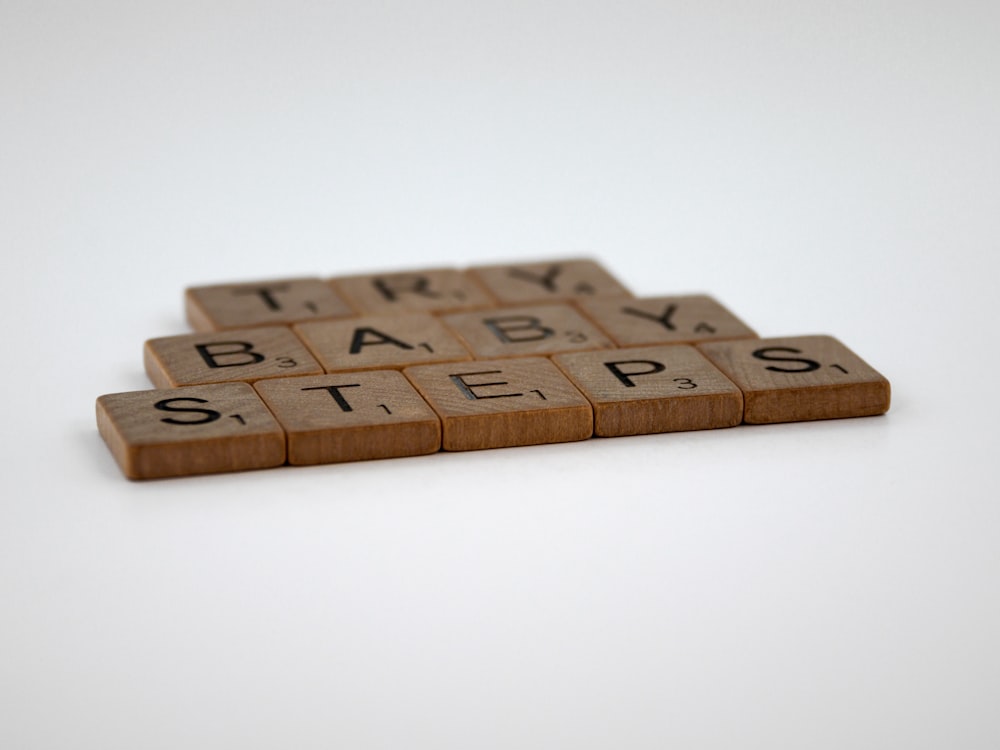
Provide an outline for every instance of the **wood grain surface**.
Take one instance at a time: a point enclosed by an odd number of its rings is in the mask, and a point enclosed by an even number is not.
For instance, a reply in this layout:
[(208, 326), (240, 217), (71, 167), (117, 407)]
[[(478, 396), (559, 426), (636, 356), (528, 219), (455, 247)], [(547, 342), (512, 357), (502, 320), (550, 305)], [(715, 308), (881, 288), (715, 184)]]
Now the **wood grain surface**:
[(598, 298), (576, 300), (578, 307), (603, 330), (620, 347), (645, 346), (659, 344), (675, 344), (708, 341), (756, 338), (755, 332), (715, 299), (707, 295), (685, 295), (637, 298)]
[(159, 478), (273, 467), (285, 462), (285, 437), (282, 429), (251, 386), (242, 382), (173, 389), (141, 391), (103, 395), (96, 400), (97, 428), (124, 474), (131, 479)]
[(601, 296), (630, 296), (631, 292), (598, 262), (588, 259), (567, 259), (526, 263), (474, 266), (466, 272), (478, 281), (503, 305), (535, 304)]
[(443, 449), (451, 451), (468, 450), (584, 440), (593, 434), (593, 417), (590, 403), (550, 360), (543, 358), (527, 358), (409, 367), (403, 372), (442, 419)]
[(701, 344), (697, 347), (744, 392), (744, 422), (754, 424), (815, 420), (878, 415), (886, 412), (890, 405), (890, 385), (888, 380), (837, 339), (823, 335), (817, 335)]
[(310, 322), (293, 326), (293, 330), (306, 345), (327, 372), (356, 371), (382, 369), (401, 369), (405, 366), (467, 360), (473, 357), (457, 337), (436, 318), (429, 313), (411, 313), (406, 315), (370, 316), (341, 321)]
[(554, 355), (552, 359), (591, 402), (594, 410), (595, 435), (606, 437), (730, 427), (740, 424), (743, 416), (743, 398), (740, 389), (693, 347), (682, 345), (661, 346)]
[(195, 331), (214, 331), (293, 323), (299, 321), (333, 319), (355, 316), (355, 312), (329, 285), (319, 278), (299, 278), (191, 287), (185, 291), (185, 308), (188, 321)]
[(570, 304), (557, 303), (544, 305), (509, 307), (495, 310), (445, 315), (442, 320), (465, 344), (477, 359), (546, 355), (569, 351), (582, 351), (614, 347), (613, 342), (594, 324)]
[(401, 272), (368, 274), (333, 277), (328, 283), (362, 314), (398, 314), (408, 312), (449, 312), (482, 309), (496, 306), (496, 300), (475, 279), (456, 269), (439, 268)]
[(300, 340), (289, 328), (280, 326), (265, 327), (208, 333), (198, 333), (152, 339), (147, 341), (144, 348), (144, 362), (146, 371), (153, 384), (161, 388), (221, 382), (251, 382), (264, 378), (322, 374), (323, 369)]
[(441, 425), (436, 414), (401, 373), (393, 370), (329, 374), (312, 377), (261, 380), (254, 386), (287, 434), (289, 464), (301, 465), (353, 461), (428, 454), (438, 451), (441, 445)]

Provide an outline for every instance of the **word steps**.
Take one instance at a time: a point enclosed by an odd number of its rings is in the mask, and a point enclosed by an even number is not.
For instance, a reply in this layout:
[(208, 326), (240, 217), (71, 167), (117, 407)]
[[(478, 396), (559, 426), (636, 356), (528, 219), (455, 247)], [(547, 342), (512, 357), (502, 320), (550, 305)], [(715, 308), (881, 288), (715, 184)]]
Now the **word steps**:
[(99, 396), (96, 403), (98, 429), (124, 474), (134, 480), (297, 465), (309, 465), (622, 436), (884, 414), (890, 405), (890, 382), (844, 345), (828, 335), (761, 338), (723, 305), (707, 295), (635, 297), (597, 261), (580, 259), (320, 278), (301, 278), (195, 287), (185, 291), (186, 316), (195, 332), (146, 341), (143, 355), (146, 372), (156, 389)]

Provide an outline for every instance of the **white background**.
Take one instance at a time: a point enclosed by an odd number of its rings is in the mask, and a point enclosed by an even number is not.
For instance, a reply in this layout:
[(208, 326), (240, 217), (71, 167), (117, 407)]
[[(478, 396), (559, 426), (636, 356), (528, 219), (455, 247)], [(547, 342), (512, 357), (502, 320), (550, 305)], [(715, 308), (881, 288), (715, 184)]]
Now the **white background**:
[[(1000, 544), (996, 263), (1000, 233), (1000, 8), (996, 2), (589, 2), (61, 3), (0, 1), (0, 266), (4, 323), (0, 551), (0, 746), (7, 748), (997, 748), (1000, 743)], [(140, 363), (143, 339), (183, 332), (182, 289), (200, 283), (574, 256), (598, 257), (639, 295), (710, 291), (764, 335), (836, 334), (893, 381), (893, 407), (886, 417), (657, 436), (142, 483), (125, 481), (96, 432), (93, 400), (102, 393), (149, 388)]]

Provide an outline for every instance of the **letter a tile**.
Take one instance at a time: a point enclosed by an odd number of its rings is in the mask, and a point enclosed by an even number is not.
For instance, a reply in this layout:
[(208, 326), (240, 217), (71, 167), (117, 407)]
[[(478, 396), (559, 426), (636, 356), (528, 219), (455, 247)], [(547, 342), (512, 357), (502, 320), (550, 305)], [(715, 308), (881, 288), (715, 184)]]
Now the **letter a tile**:
[(191, 287), (185, 293), (185, 305), (188, 321), (195, 331), (212, 331), (294, 323), (299, 321), (332, 319), (350, 317), (356, 313), (334, 291), (330, 286), (317, 277)]
[(302, 465), (421, 455), (437, 452), (441, 444), (441, 429), (438, 417), (399, 371), (388, 370), (333, 374), (314, 377), (259, 380), (254, 386), (287, 433), (289, 464)]
[(803, 336), (701, 344), (697, 347), (743, 391), (745, 404), (744, 422), (754, 424), (801, 421), (877, 415), (887, 411), (890, 404), (890, 386), (889, 381), (838, 340), (829, 336)]
[(552, 359), (569, 377), (593, 404), (595, 420), (595, 435), (607, 437), (730, 427), (741, 424), (743, 413), (743, 398), (739, 388), (694, 348), (686, 345), (664, 346), (554, 355)]
[(289, 328), (278, 326), (266, 327), (209, 333), (198, 333), (152, 339), (146, 342), (144, 350), (145, 369), (153, 384), (162, 388), (199, 384), (240, 381), (251, 382), (265, 378), (320, 374), (324, 371), (304, 345)]
[(285, 434), (250, 385), (241, 382), (180, 388), (110, 394), (99, 397), (96, 404), (98, 429), (124, 474), (131, 479), (159, 478), (273, 467), (285, 462)]
[(319, 321), (295, 325), (293, 330), (309, 348), (327, 372), (357, 371), (383, 369), (401, 369), (406, 366), (465, 360), (471, 359), (471, 355), (454, 334), (449, 331), (438, 319), (427, 313), (412, 313), (407, 315), (369, 316), (341, 321)]
[(542, 358), (511, 359), (409, 367), (403, 372), (442, 419), (443, 447), (447, 452), (583, 440), (592, 436), (593, 418), (589, 402), (549, 360)]

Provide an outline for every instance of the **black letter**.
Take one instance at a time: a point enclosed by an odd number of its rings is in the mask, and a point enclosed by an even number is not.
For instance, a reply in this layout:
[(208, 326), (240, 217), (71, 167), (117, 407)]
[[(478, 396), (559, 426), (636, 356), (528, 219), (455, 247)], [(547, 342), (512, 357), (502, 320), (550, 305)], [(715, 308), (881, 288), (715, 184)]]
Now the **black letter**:
[(463, 379), (468, 376), (474, 375), (497, 374), (503, 372), (499, 370), (485, 371), (454, 374), (448, 376), (468, 400), (475, 400), (493, 398), (513, 397), (522, 396), (522, 393), (509, 393), (481, 396), (475, 393), (472, 388), (508, 385), (506, 381), (479, 383), (468, 383)]
[(311, 387), (301, 389), (302, 391), (317, 390), (324, 390), (330, 393), (343, 412), (350, 412), (354, 410), (339, 391), (340, 388), (360, 387), (360, 384), (347, 384), (345, 385), (338, 385)]
[[(515, 343), (541, 340), (556, 334), (553, 329), (540, 325), (539, 319), (532, 316), (520, 316), (519, 315), (484, 319), (483, 322), (489, 329), (503, 343)], [(519, 337), (511, 337), (510, 333), (517, 331), (533, 331), (537, 333), (523, 335)], [(516, 325), (501, 325), (504, 323), (513, 323)]]
[(162, 400), (154, 404), (154, 408), (162, 411), (173, 412), (186, 412), (204, 414), (203, 418), (199, 419), (184, 421), (172, 418), (165, 418), (161, 420), (162, 422), (176, 425), (194, 425), (210, 423), (220, 418), (221, 414), (218, 412), (210, 409), (192, 408), (175, 408), (171, 405), (177, 402), (191, 402), (203, 404), (209, 401), (199, 398), (172, 398)]
[[(610, 362), (604, 363), (605, 365), (617, 379), (627, 387), (635, 387), (635, 383), (631, 381), (631, 376), (659, 373), (666, 369), (664, 364), (655, 361), (647, 360), (628, 360), (626, 361)], [(618, 365), (631, 365), (629, 364), (649, 365), (653, 369), (646, 369), (627, 373), (622, 371)]]
[[(368, 345), (391, 344), (406, 350), (412, 350), (414, 347), (374, 329), (369, 327), (355, 329), (350, 348), (350, 354), (355, 354), (359, 353), (362, 347)], [(370, 334), (378, 339), (371, 341), (365, 341), (365, 337)]]
[[(391, 278), (396, 282), (394, 286), (389, 279), (380, 277), (373, 280), (373, 284), (387, 301), (397, 301), (399, 293), (407, 292), (417, 294), (432, 299), (438, 299), (442, 295), (429, 289), (429, 280), (423, 276), (414, 276), (398, 275)], [(407, 280), (412, 280), (409, 286), (406, 286)]]
[[(234, 342), (214, 342), (207, 344), (196, 344), (195, 348), (209, 367), (214, 368), (237, 366), (259, 363), (265, 359), (264, 355), (252, 351), (253, 343), (236, 341)], [(249, 356), (249, 360), (235, 361), (224, 364), (218, 362), (217, 358), (223, 356), (231, 356), (245, 353)], [(235, 350), (211, 352), (210, 347), (223, 347), (228, 346), (239, 347)]]
[(672, 331), (676, 330), (670, 319), (677, 309), (677, 304), (669, 304), (665, 309), (662, 315), (658, 317), (648, 312), (630, 307), (623, 307), (621, 312), (648, 319), (660, 323), (668, 330)]
[(751, 354), (756, 358), (767, 361), (788, 362), (796, 362), (801, 363), (804, 367), (793, 369), (772, 366), (768, 366), (764, 369), (777, 372), (790, 373), (803, 373), (813, 371), (820, 368), (820, 364), (812, 360), (807, 359), (769, 356), (769, 352), (786, 352), (796, 354), (801, 354), (801, 350), (787, 347), (770, 347), (756, 350)]
[(271, 291), (287, 291), (288, 284), (276, 284), (269, 287), (262, 287), (238, 289), (233, 290), (233, 294), (240, 295), (256, 294), (260, 297), (268, 309), (275, 311), (281, 310), (281, 306), (273, 295)]
[(555, 264), (548, 267), (544, 275), (539, 275), (517, 268), (510, 268), (509, 275), (515, 278), (539, 284), (547, 290), (553, 293), (557, 291), (555, 282), (555, 278), (562, 270), (561, 265)]

